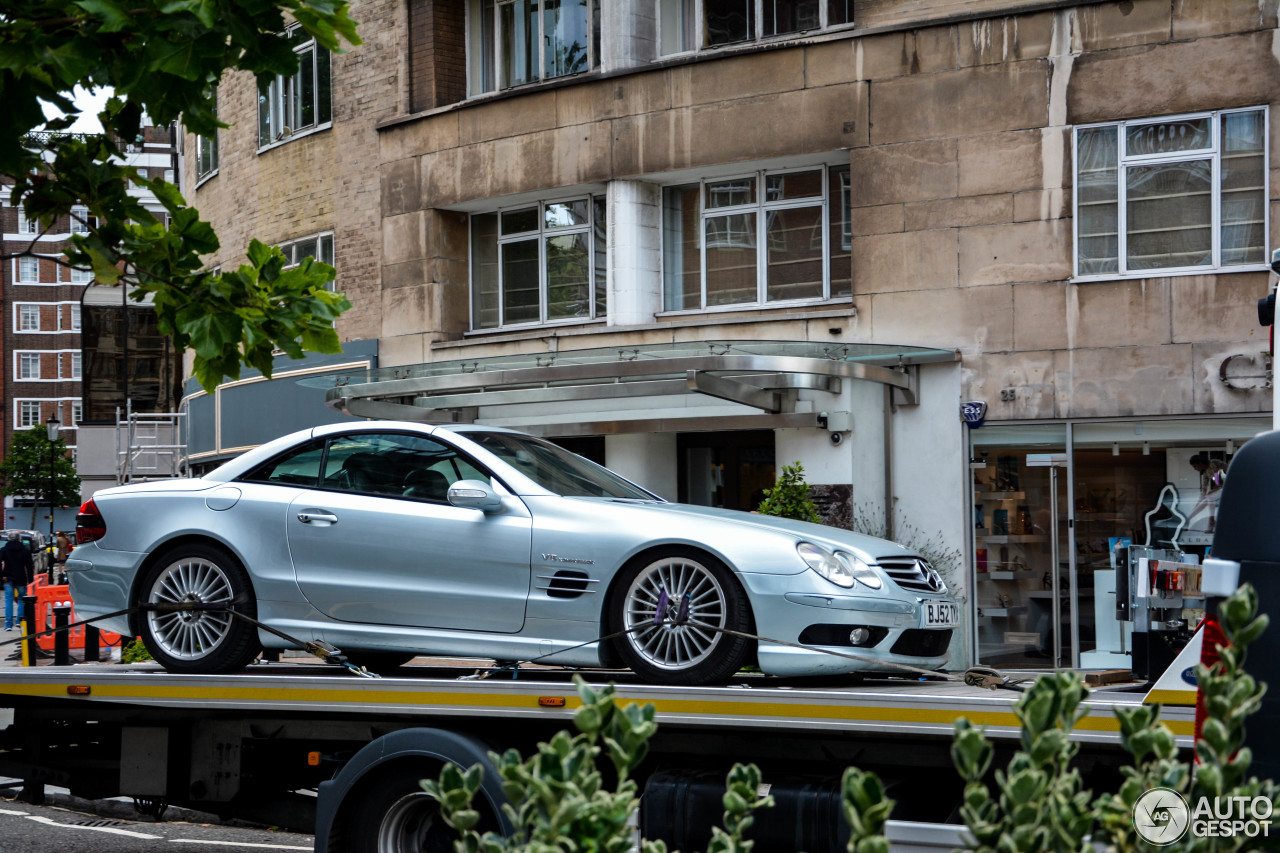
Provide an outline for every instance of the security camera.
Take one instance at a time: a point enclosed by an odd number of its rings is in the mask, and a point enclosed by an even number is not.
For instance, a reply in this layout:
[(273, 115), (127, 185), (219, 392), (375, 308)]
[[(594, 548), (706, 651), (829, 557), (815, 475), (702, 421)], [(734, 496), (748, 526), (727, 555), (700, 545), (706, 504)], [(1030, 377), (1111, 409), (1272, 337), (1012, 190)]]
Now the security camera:
[(837, 432), (832, 432), (830, 435), (830, 440), (833, 446), (839, 446), (843, 441), (843, 433)]

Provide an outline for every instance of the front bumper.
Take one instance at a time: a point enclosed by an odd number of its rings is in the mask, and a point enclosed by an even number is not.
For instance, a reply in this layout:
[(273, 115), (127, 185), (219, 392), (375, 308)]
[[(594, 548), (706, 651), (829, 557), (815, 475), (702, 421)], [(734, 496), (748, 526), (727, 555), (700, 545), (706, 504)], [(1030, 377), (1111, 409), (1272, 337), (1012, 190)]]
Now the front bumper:
[[(922, 613), (924, 601), (956, 603), (950, 596), (913, 593), (888, 583), (882, 591), (856, 585), (853, 589), (839, 589), (813, 572), (800, 575), (783, 576), (756, 574), (742, 574), (756, 621), (759, 666), (764, 673), (779, 676), (794, 676), (873, 672), (909, 674), (914, 670), (937, 670), (950, 661), (948, 646), (958, 627), (926, 627)], [(818, 626), (826, 636), (845, 635), (859, 625), (872, 629), (874, 640), (870, 645), (858, 646), (844, 642), (831, 645), (806, 642), (802, 635)], [(809, 648), (797, 648), (783, 643), (805, 644)]]

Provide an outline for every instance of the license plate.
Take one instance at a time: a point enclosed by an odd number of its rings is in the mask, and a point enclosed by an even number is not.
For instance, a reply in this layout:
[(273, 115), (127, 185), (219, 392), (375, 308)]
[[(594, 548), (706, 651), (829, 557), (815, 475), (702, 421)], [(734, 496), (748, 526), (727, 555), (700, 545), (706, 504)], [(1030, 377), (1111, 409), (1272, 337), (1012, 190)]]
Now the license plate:
[(958, 604), (953, 602), (926, 601), (922, 601), (923, 627), (928, 628), (950, 628), (958, 625)]

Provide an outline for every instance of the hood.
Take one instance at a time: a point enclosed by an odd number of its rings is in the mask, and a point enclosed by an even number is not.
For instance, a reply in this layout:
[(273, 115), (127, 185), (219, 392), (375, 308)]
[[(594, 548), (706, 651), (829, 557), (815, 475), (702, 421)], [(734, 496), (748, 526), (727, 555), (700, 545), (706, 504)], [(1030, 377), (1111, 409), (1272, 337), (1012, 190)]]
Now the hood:
[(596, 498), (578, 498), (582, 500), (599, 501), (643, 506), (647, 511), (697, 519), (701, 518), (738, 524), (811, 542), (833, 550), (839, 549), (851, 552), (869, 562), (876, 562), (881, 558), (904, 557), (918, 557), (917, 552), (896, 543), (868, 535), (819, 524), (742, 511), (667, 502)]

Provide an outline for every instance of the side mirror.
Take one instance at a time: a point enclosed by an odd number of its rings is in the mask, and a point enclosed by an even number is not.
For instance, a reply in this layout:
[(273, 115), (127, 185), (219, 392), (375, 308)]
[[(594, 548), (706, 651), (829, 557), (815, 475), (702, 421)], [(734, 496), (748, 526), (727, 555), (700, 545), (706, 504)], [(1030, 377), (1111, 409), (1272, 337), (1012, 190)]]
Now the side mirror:
[(1280, 249), (1276, 249), (1272, 254), (1270, 269), (1280, 275)]
[(502, 507), (502, 498), (486, 483), (476, 480), (459, 480), (449, 487), (447, 494), (447, 500), (451, 505), (462, 508), (475, 509), (485, 513), (495, 512)]

